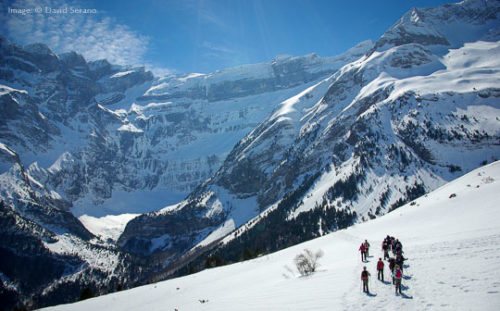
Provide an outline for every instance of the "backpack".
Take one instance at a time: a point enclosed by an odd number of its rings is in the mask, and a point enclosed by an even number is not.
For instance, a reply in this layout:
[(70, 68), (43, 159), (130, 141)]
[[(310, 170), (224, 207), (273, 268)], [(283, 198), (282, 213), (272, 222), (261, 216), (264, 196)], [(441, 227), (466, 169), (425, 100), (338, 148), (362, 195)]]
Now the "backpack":
[(382, 270), (384, 266), (384, 263), (381, 261), (379, 261), (377, 265), (378, 270)]
[(401, 279), (402, 277), (402, 273), (400, 269), (397, 269), (395, 273), (395, 275), (397, 279)]
[(367, 280), (368, 278), (368, 271), (364, 270), (363, 272), (362, 270), (361, 277), (363, 280)]

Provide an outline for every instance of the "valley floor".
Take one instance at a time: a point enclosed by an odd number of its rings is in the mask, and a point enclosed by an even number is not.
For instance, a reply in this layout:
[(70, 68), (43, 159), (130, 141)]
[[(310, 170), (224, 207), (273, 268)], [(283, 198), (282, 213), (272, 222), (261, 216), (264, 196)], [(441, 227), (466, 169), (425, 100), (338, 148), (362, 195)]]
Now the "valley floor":
[[(498, 202), (500, 187), (500, 161), (474, 171), (399, 209), (387, 215), (254, 260), (208, 270), (188, 276), (96, 298), (79, 303), (53, 307), (46, 310), (149, 310), (360, 310), (498, 310), (500, 305), (500, 206)], [(389, 282), (389, 271), (385, 270), (385, 283), (377, 280), (375, 267), (378, 259), (382, 254), (380, 247), (382, 240), (389, 233), (402, 241), (407, 261), (403, 283), (403, 295), (395, 295), (394, 288)], [(324, 252), (319, 271), (310, 276), (301, 277), (294, 267), (293, 258), (305, 248), (315, 251), (321, 248)], [(370, 295), (362, 294), (360, 274), (365, 264), (372, 275), (370, 283)], [(365, 238), (371, 243), (371, 255), (365, 263), (361, 262), (358, 247)]]

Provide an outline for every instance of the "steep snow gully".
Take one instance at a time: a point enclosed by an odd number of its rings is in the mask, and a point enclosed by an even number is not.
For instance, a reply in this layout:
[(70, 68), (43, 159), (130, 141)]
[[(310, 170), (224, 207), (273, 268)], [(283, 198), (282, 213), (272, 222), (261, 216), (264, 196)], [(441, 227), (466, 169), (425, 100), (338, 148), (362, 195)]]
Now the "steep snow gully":
[[(500, 237), (498, 194), (500, 187), (500, 161), (475, 170), (384, 216), (253, 260), (208, 270), (195, 274), (92, 299), (79, 303), (52, 307), (44, 310), (213, 310), (450, 310), (497, 310), (500, 305)], [(401, 295), (395, 295), (393, 284), (376, 280), (376, 262), (382, 255), (380, 248), (381, 242), (388, 233), (402, 240), (406, 261)], [(325, 255), (320, 260), (321, 265), (316, 273), (306, 277), (300, 276), (295, 269), (292, 259), (304, 249), (323, 250)], [(361, 292), (360, 273), (365, 264), (371, 273), (370, 296)], [(359, 244), (367, 238), (371, 244), (371, 255), (365, 263), (361, 262), (357, 251)], [(385, 269), (385, 280), (389, 279), (389, 272)]]

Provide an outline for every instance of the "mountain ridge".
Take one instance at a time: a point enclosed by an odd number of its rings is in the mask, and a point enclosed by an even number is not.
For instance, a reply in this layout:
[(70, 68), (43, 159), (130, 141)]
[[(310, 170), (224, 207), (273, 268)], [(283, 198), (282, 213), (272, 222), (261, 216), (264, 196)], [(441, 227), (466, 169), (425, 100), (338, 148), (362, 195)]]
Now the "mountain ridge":
[[(211, 75), (176, 75), (158, 79), (142, 67), (115, 66), (104, 60), (88, 62), (75, 51), (58, 55), (43, 43), (20, 47), (0, 36), (0, 220), (5, 226), (1, 232), (0, 280), (2, 285), (2, 308), (8, 308), (21, 301), (30, 308), (75, 300), (85, 287), (99, 294), (133, 286), (153, 269), (141, 258), (134, 257), (119, 249), (115, 242), (123, 226), (124, 217), (98, 219), (86, 215), (100, 216), (156, 210), (182, 199), (187, 192), (219, 167), (222, 159), (234, 144), (264, 118), (276, 103), (303, 89), (320, 77), (328, 74), (347, 62), (358, 57), (372, 45), (369, 41), (336, 58), (323, 58), (315, 56), (277, 58), (273, 63), (256, 65), (271, 70), (273, 66), (296, 74), (288, 80), (274, 74), (262, 77), (251, 65), (241, 68), (223, 70)], [(196, 85), (225, 91), (198, 98)], [(107, 220), (120, 224), (112, 230), (104, 232), (101, 223)], [(183, 95), (170, 97), (165, 94), (183, 88)], [(265, 88), (252, 90), (251, 85), (267, 83)], [(48, 266), (41, 273), (37, 261)], [(153, 93), (158, 97), (147, 99), (143, 95)], [(28, 251), (22, 243), (33, 245)], [(160, 245), (164, 239), (152, 241)]]
[[(150, 239), (161, 236), (165, 238), (163, 246), (155, 244), (156, 255), (169, 263), (175, 256), (245, 230), (250, 220), (257, 222), (249, 234), (230, 245), (218, 244), (213, 252), (221, 256), (226, 252), (233, 253), (228, 260), (236, 261), (246, 246), (270, 252), (333, 230), (346, 219), (355, 222), (379, 216), (486, 162), (492, 161), (499, 157), (498, 106), (498, 63), (492, 60), (498, 48), (498, 36), (490, 36), (499, 26), (497, 1), (475, 7), (474, 1), (418, 11), (420, 18), (411, 20), (413, 10), (389, 29), (366, 55), (340, 69), (333, 75), (285, 101), (265, 120), (235, 146), (220, 169), (175, 208), (137, 217), (128, 224), (118, 243), (128, 251), (140, 253), (149, 247)], [(419, 36), (408, 36), (417, 24), (423, 28), (444, 29), (441, 16), (451, 16), (455, 23), (460, 23), (465, 38), (490, 38), (490, 42), (478, 41), (465, 42), (450, 38), (446, 41), (429, 41)], [(167, 225), (176, 217), (188, 219), (189, 229), (178, 230)], [(394, 41), (400, 45), (387, 46), (387, 38), (403, 28), (408, 31), (396, 33)], [(330, 223), (328, 213), (340, 213), (339, 224)], [(263, 228), (273, 228), (277, 220), (281, 231), (258, 232)], [(311, 229), (301, 235), (291, 230), (303, 226)], [(264, 245), (251, 242), (260, 235), (268, 237), (259, 239)], [(278, 247), (273, 243), (276, 239), (284, 241)], [(454, 15), (457, 10), (465, 14)]]

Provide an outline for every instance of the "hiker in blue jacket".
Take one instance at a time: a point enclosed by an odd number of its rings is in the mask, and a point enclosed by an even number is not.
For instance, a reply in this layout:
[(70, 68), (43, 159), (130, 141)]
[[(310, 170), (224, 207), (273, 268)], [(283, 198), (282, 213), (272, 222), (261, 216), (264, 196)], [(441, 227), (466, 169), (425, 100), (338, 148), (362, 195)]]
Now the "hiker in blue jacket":
[(393, 275), (393, 279), (395, 282), (395, 292), (397, 295), (398, 291), (400, 295), (401, 293), (401, 283), (403, 275), (403, 274), (399, 266), (397, 264), (394, 269)]

